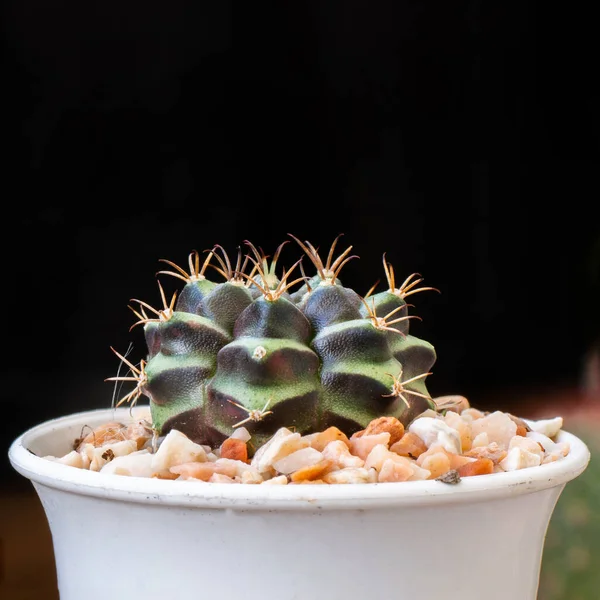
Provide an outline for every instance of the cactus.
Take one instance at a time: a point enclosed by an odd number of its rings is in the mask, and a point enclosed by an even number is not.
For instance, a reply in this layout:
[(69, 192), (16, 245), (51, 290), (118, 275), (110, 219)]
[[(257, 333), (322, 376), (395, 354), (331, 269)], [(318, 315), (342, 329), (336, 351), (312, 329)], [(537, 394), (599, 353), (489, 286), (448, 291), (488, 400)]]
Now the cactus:
[[(407, 296), (436, 288), (416, 287), (423, 280), (413, 273), (397, 288), (393, 268), (383, 254), (383, 265), (389, 289), (375, 293), (375, 286), (363, 297), (342, 283), (338, 277), (343, 266), (356, 256), (350, 254), (351, 246), (334, 259), (339, 236), (335, 239), (324, 263), (316, 247), (289, 234), (303, 250), (302, 258), (277, 276), (276, 265), (286, 241), (277, 248), (272, 260), (249, 241), (245, 258), (239, 248), (235, 268), (221, 245), (211, 249), (201, 266), (198, 251), (189, 254), (189, 273), (169, 260), (160, 259), (174, 269), (157, 273), (173, 276), (186, 283), (178, 297), (175, 292), (169, 302), (159, 281), (158, 285), (164, 307), (158, 310), (141, 300), (132, 299), (139, 307), (130, 307), (138, 319), (131, 328), (143, 324), (148, 356), (137, 366), (112, 349), (131, 371), (127, 377), (110, 377), (111, 381), (136, 381), (136, 387), (119, 401), (135, 403), (142, 395), (149, 396), (153, 427), (162, 435), (175, 428), (197, 442), (215, 446), (243, 424), (250, 431), (256, 447), (267, 440), (279, 427), (287, 427), (303, 434), (337, 426), (350, 436), (378, 416), (394, 416), (406, 425), (426, 408), (434, 408), (425, 381), (436, 358), (433, 345), (409, 334), (409, 321)], [(307, 256), (317, 273), (307, 278), (301, 263)], [(216, 284), (205, 277), (210, 266), (224, 280)]]

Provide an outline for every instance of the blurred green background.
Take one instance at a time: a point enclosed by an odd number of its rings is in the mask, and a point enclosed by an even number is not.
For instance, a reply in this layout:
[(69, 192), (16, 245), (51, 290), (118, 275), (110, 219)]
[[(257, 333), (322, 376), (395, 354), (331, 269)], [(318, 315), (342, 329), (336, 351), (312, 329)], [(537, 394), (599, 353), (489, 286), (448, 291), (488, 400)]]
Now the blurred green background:
[(538, 598), (542, 600), (600, 600), (600, 412), (596, 410), (587, 410), (566, 419), (566, 428), (586, 442), (591, 452), (591, 459), (588, 468), (576, 479), (567, 484), (557, 504), (548, 529), (542, 565)]

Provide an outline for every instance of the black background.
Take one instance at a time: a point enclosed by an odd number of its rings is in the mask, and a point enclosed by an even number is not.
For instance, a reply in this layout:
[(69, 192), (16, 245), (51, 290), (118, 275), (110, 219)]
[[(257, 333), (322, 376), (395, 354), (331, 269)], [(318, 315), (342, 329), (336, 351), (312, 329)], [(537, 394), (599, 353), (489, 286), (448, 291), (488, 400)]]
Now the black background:
[[(128, 331), (135, 318), (127, 307), (131, 297), (160, 305), (155, 275), (164, 257), (185, 266), (189, 251), (221, 244), (233, 255), (246, 238), (270, 254), (291, 233), (326, 249), (341, 232), (340, 247), (361, 256), (344, 267), (342, 280), (364, 294), (381, 277), (384, 251), (400, 280), (416, 271), (442, 292), (415, 294), (412, 332), (434, 343), (439, 357), (428, 382), (432, 394), (463, 393), (476, 405), (509, 403), (513, 389), (579, 385), (588, 355), (600, 338), (599, 319), (600, 227), (597, 221), (599, 148), (594, 20), (570, 4), (569, 14), (531, 2), (427, 1), (260, 3), (236, 2), (95, 2), (10, 0), (4, 4), (2, 232), (4, 349), (1, 370), (3, 449), (24, 429), (48, 418), (111, 404), (112, 386), (103, 380), (116, 373), (118, 362), (109, 346), (124, 353), (131, 341), (134, 362), (145, 356), (141, 327)], [(301, 255), (297, 244), (286, 245), (280, 264), (288, 267)], [(169, 295), (178, 287), (175, 278), (161, 278)], [(5, 459), (2, 475), (13, 474)]]

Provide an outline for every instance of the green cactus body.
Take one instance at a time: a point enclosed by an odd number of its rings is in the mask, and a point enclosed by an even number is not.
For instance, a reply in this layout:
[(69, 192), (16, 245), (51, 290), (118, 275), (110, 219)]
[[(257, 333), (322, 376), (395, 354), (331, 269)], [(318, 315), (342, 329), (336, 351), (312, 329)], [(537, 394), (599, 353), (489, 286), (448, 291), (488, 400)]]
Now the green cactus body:
[[(212, 251), (200, 274), (197, 255), (190, 255), (190, 275), (172, 263), (177, 272), (163, 271), (187, 281), (177, 303), (168, 305), (162, 291), (164, 310), (154, 311), (158, 318), (149, 319), (142, 308), (139, 323), (143, 323), (148, 354), (140, 369), (134, 367), (138, 385), (125, 399), (149, 396), (154, 428), (164, 434), (174, 427), (199, 443), (216, 445), (243, 424), (251, 432), (256, 448), (282, 426), (306, 434), (335, 424), (349, 435), (365, 427), (374, 417), (393, 416), (407, 424), (427, 408), (434, 408), (424, 381), (436, 359), (433, 345), (408, 334), (408, 307), (403, 296), (428, 288), (413, 289), (416, 282), (396, 290), (390, 265), (383, 261), (391, 290), (363, 298), (338, 280), (339, 269), (349, 260), (349, 249), (333, 262), (335, 240), (325, 265), (312, 245), (297, 240), (317, 269), (317, 276), (288, 281), (297, 263), (277, 279), (274, 266), (283, 245), (279, 247), (271, 264), (248, 242), (253, 270), (245, 275), (240, 253), (234, 270), (224, 251), (222, 258)], [(203, 276), (211, 256), (216, 255), (220, 266), (214, 267), (227, 281), (213, 284)], [(301, 283), (299, 290), (290, 293), (291, 286)]]

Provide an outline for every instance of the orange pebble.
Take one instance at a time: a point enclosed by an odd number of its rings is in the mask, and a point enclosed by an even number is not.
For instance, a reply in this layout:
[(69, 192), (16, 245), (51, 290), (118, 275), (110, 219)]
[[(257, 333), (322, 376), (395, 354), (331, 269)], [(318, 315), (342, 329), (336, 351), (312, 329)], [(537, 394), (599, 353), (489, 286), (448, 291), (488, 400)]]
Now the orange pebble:
[(381, 417), (371, 421), (361, 435), (371, 435), (386, 432), (390, 432), (390, 438), (389, 445), (393, 444), (401, 439), (404, 434), (404, 426), (396, 417)]
[(526, 427), (522, 425), (518, 425), (517, 427), (516, 434), (518, 436), (526, 437), (527, 431)]
[(463, 477), (490, 474), (494, 472), (494, 464), (492, 460), (487, 458), (480, 458), (472, 462), (466, 463), (456, 469), (461, 477)]
[(291, 480), (290, 485), (312, 484), (326, 484), (326, 482), (321, 479), (314, 479), (316, 480), (312, 480), (292, 481)]
[(178, 473), (174, 473), (169, 471), (159, 471), (161, 472), (156, 472), (152, 474), (152, 478), (168, 480), (173, 480), (178, 479), (180, 475)]
[(406, 432), (401, 438), (390, 447), (390, 450), (395, 453), (408, 458), (417, 458), (428, 449), (427, 447), (420, 437), (411, 432)]
[(239, 460), (246, 463), (248, 462), (248, 451), (246, 442), (242, 441), (241, 439), (231, 438), (226, 438), (221, 446), (221, 452), (220, 454), (221, 458), (226, 458), (234, 460)]
[(304, 467), (292, 473), (290, 478), (292, 482), (298, 483), (301, 482), (311, 482), (316, 479), (317, 479), (333, 465), (332, 461), (325, 459), (315, 464)]
[(126, 427), (122, 423), (116, 422), (109, 422), (94, 429), (89, 433), (83, 437), (76, 440), (74, 445), (76, 450), (81, 450), (85, 444), (90, 443), (96, 447), (100, 447), (107, 444), (122, 441), (126, 439), (125, 434)]
[(192, 478), (208, 481), (213, 474), (218, 473), (216, 474), (226, 475), (233, 478), (236, 474), (236, 468), (232, 463), (222, 464), (210, 462), (190, 462), (170, 467), (169, 471), (185, 478), (193, 477)]

